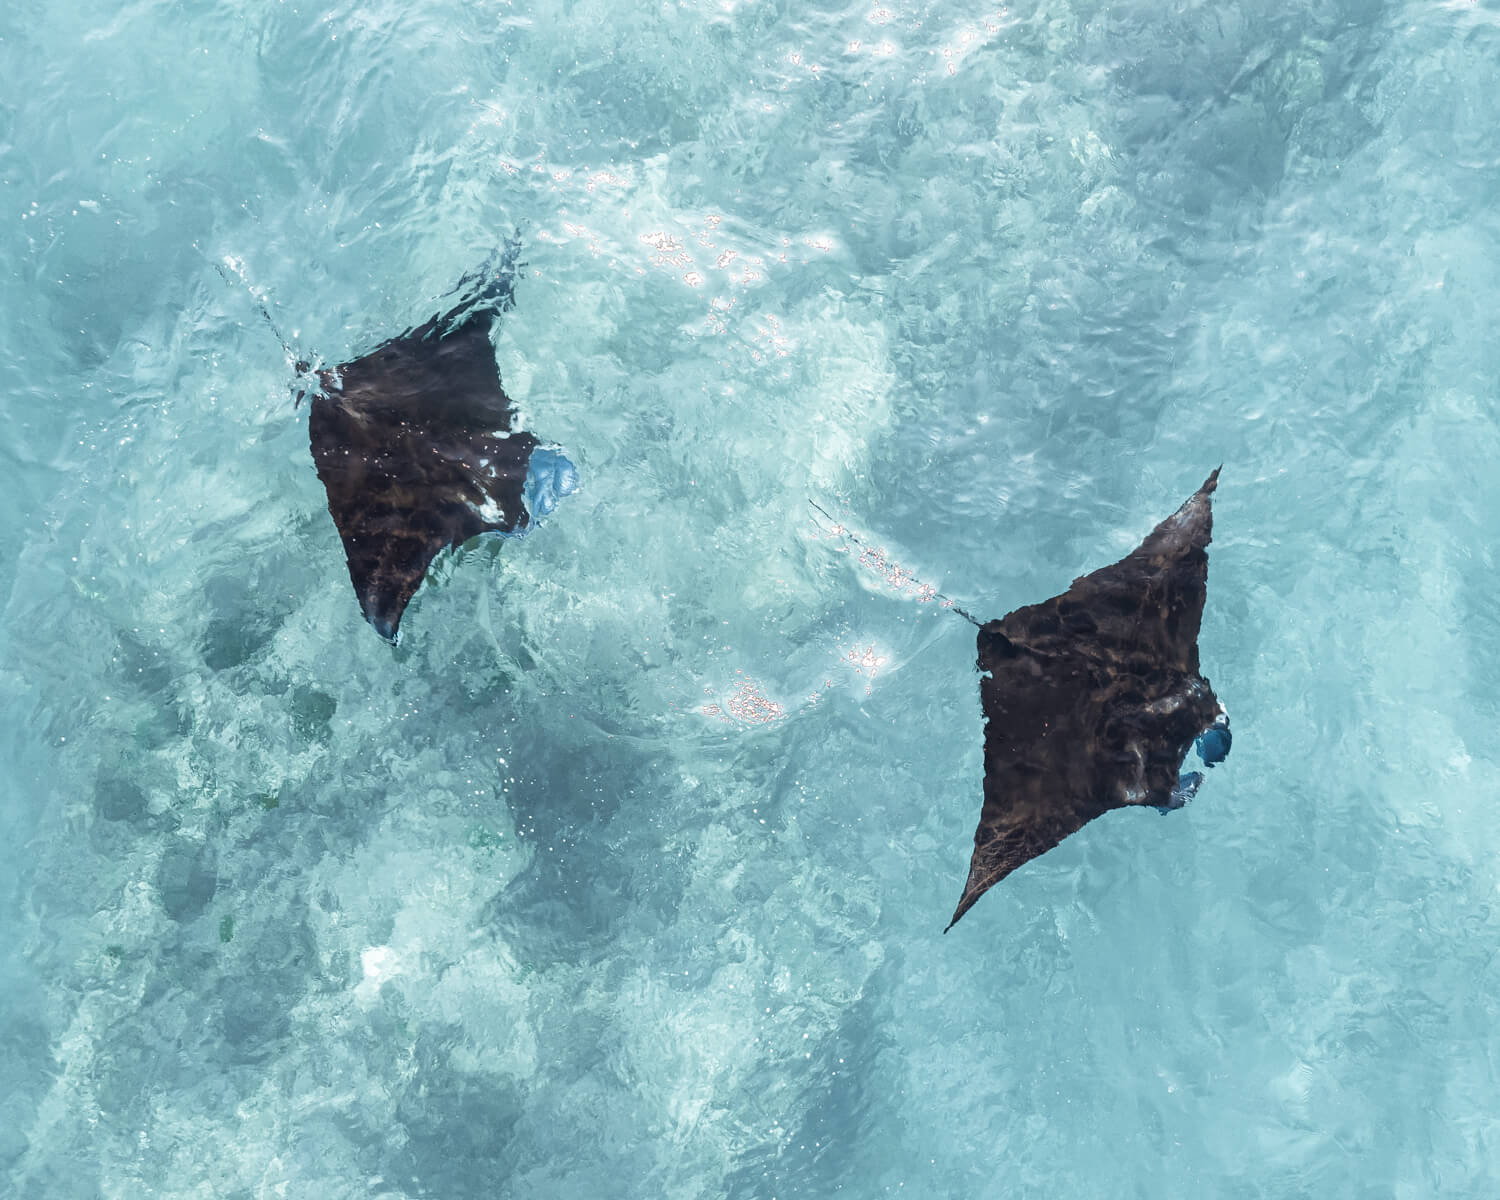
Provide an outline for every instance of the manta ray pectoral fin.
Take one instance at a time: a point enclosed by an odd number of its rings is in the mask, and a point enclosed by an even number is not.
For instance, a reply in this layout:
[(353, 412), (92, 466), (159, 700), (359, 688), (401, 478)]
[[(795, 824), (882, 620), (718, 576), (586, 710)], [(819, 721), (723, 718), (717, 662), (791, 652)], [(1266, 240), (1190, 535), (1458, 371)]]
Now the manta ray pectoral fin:
[(439, 313), (413, 331), (414, 335), (427, 339), (448, 337), (471, 322), (482, 321), (487, 333), (488, 319), (511, 310), (515, 305), (514, 288), (526, 264), (521, 261), (520, 229), (517, 230), (501, 249), (492, 253), (483, 265), (461, 278), (452, 291), (460, 298), (446, 310)]

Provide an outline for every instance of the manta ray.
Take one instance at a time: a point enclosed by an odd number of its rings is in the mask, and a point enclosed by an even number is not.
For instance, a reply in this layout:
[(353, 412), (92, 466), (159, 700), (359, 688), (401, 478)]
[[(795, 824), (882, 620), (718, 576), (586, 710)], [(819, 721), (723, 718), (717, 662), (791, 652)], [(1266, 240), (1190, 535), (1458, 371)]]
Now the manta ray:
[(985, 729), (983, 803), (967, 880), (948, 929), (959, 920), (990, 887), (1105, 812), (1134, 805), (1167, 811), (1183, 806), (1195, 793), (1203, 774), (1183, 771), (1186, 756), (1195, 746), (1206, 766), (1222, 760), (1231, 745), (1227, 715), (1199, 668), (1198, 636), (1206, 596), (1207, 548), (1212, 532), (1211, 498), (1219, 476), (1217, 468), (1194, 494), (1124, 559), (1076, 579), (1066, 592), (979, 626), (977, 641)]
[(497, 264), (461, 279), (454, 305), (350, 362), (318, 371), (299, 361), (299, 374), (314, 377), (309, 422), (311, 452), (346, 554), (349, 572), (363, 615), (384, 639), (396, 643), (403, 614), (437, 554), (485, 533), (520, 537), (579, 485), (576, 469), (560, 451), (516, 426), (514, 406), (502, 388), (490, 333), (496, 315), (513, 307), (519, 242), (511, 241)]

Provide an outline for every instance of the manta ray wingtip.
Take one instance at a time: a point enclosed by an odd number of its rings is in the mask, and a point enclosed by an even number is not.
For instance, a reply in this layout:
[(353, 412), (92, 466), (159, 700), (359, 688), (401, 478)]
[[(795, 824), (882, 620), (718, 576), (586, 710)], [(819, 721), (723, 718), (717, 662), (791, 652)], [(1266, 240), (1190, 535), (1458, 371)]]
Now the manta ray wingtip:
[(376, 618), (368, 618), (370, 624), (382, 639), (393, 647), (399, 645), (400, 635), (399, 626), (387, 620)]
[(976, 891), (967, 883), (964, 891), (950, 920), (943, 930), (944, 935), (951, 930), (967, 913), (977, 902), (988, 888), (988, 884)]

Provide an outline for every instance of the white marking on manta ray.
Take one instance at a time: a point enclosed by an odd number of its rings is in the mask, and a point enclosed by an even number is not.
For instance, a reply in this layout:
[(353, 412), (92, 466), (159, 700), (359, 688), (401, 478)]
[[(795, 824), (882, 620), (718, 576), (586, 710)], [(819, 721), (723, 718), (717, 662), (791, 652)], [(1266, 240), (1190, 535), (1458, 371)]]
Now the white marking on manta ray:
[(505, 515), (493, 499), (486, 498), (484, 504), (479, 506), (470, 505), (472, 511), (484, 522), (494, 524), (501, 523)]

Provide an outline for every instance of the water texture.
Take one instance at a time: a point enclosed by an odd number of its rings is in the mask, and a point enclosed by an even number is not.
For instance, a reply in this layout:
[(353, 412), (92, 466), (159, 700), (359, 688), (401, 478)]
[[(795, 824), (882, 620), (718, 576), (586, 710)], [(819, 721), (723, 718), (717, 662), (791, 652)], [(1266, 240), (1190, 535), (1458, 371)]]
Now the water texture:
[[(1494, 552), (1500, 527), (1493, 315), (1500, 303), (1500, 10), (1494, 3), (913, 3), (302, 3), (12, 0), (0, 9), (0, 965), (0, 1194), (31, 1198), (220, 1197), (1490, 1197), (1500, 1193), (1500, 1009)], [(980, 806), (980, 728), (972, 628), (906, 583), (905, 569), (984, 617), (1045, 597), (1127, 550), (1222, 461), (1202, 662), (1235, 718), (1235, 752), (1182, 813), (1113, 813), (1005, 881), (944, 939)], [(519, 225), (531, 264), (496, 335), (500, 372), (531, 430), (567, 448), (583, 484), (532, 537), (449, 555), (416, 598), (394, 652), (360, 620), (280, 348), (254, 309), (258, 297), (299, 348), (342, 362), (416, 320)], [(867, 552), (826, 530), (812, 499), (865, 540)]]

